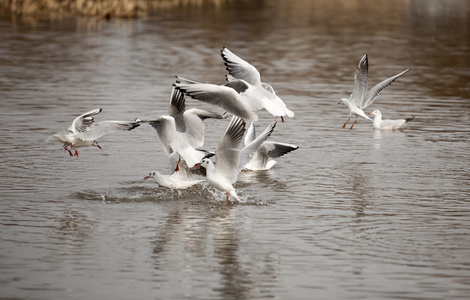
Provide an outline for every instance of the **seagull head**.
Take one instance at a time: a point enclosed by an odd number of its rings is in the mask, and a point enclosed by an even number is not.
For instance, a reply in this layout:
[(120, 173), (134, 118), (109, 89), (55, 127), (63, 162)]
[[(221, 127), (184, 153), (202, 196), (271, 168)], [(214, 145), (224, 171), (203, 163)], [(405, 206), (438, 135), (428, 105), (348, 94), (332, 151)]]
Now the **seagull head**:
[(101, 147), (96, 140), (92, 142), (91, 146), (94, 146), (100, 148), (98, 149), (103, 149)]
[(341, 98), (338, 103), (339, 104), (345, 104), (346, 100), (347, 101), (349, 100), (345, 98)]
[(195, 167), (197, 169), (202, 166), (202, 167), (207, 168), (211, 163), (212, 165), (212, 161), (208, 158), (203, 158), (201, 162), (196, 164)]
[(156, 171), (153, 171), (149, 173), (150, 174), (146, 176), (142, 179), (145, 180), (146, 180), (150, 178), (154, 178), (156, 174)]
[(378, 110), (373, 110), (375, 111), (368, 113), (371, 115), (373, 115), (377, 116), (381, 115), (381, 112)]

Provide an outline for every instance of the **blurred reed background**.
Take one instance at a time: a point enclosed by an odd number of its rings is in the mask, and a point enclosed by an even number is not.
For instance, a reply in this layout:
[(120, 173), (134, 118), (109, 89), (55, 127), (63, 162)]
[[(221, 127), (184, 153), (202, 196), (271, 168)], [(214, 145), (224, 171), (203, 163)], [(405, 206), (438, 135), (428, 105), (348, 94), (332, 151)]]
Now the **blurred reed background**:
[(5, 15), (9, 15), (14, 18), (23, 17), (30, 18), (32, 17), (40, 19), (52, 19), (77, 15), (75, 16), (99, 17), (108, 19), (113, 18), (137, 18), (146, 16), (152, 11), (156, 11), (182, 5), (191, 5), (202, 6), (206, 4), (217, 5), (230, 0), (0, 0), (0, 11)]

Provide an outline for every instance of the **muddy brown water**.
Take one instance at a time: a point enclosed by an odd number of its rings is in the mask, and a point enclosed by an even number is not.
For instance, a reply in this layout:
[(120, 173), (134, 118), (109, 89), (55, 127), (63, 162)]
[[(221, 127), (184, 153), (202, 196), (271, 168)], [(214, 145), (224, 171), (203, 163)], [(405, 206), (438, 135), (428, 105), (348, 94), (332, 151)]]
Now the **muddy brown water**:
[[(295, 1), (231, 2), (200, 7), (184, 6), (157, 12), (145, 19), (112, 21), (71, 19), (36, 22), (0, 21), (0, 154), (1, 186), (0, 193), (0, 299), (448, 299), (466, 299), (470, 293), (470, 142), (470, 61), (469, 6), (466, 1)], [(224, 46), (253, 63), (297, 116), (278, 124), (270, 140), (298, 144), (300, 149), (281, 158), (271, 171), (241, 173), (235, 187), (247, 205), (225, 205), (225, 196), (204, 183), (185, 191), (173, 191), (142, 180), (151, 170), (167, 171), (167, 161), (154, 129), (144, 125), (132, 132), (118, 133), (100, 139), (102, 150), (92, 147), (79, 149), (80, 158), (71, 157), (57, 144), (44, 144), (46, 137), (68, 127), (75, 116), (97, 107), (104, 108), (96, 120), (148, 118), (167, 114), (167, 102), (175, 74), (205, 82), (223, 83), (225, 72), (219, 50)], [(347, 108), (336, 103), (352, 92), (354, 70), (362, 54), (369, 54), (369, 86), (408, 68), (412, 70), (385, 89), (370, 109), (380, 109), (385, 118), (417, 117), (400, 132), (375, 132), (369, 122), (360, 118), (352, 131), (341, 127), (348, 117)], [(215, 122), (206, 130), (206, 148), (213, 149), (229, 120)], [(274, 119), (266, 113), (260, 113), (259, 131)], [(186, 106), (220, 110), (189, 98)]]

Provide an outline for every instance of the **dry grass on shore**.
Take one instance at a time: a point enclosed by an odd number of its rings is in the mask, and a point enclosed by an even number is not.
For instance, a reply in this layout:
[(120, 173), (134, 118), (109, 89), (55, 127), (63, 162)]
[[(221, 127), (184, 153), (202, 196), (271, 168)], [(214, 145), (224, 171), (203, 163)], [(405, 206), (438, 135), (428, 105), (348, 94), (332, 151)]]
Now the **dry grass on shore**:
[(0, 9), (3, 13), (18, 17), (24, 16), (42, 18), (47, 18), (64, 17), (73, 15), (93, 17), (110, 18), (138, 18), (147, 15), (150, 9), (164, 8), (188, 4), (197, 5), (201, 5), (207, 2), (219, 4), (225, 0), (0, 0)]

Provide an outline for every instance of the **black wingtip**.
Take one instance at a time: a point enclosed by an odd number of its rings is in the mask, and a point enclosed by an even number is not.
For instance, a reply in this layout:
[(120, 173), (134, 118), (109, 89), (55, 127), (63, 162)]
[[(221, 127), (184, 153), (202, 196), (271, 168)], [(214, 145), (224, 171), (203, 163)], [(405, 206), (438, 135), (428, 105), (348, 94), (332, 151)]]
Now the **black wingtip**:
[(130, 131), (140, 126), (140, 123), (135, 122), (137, 123), (132, 123), (130, 128), (127, 130)]
[(407, 123), (414, 120), (415, 118), (415, 116), (412, 116), (412, 117), (405, 119), (406, 124)]

